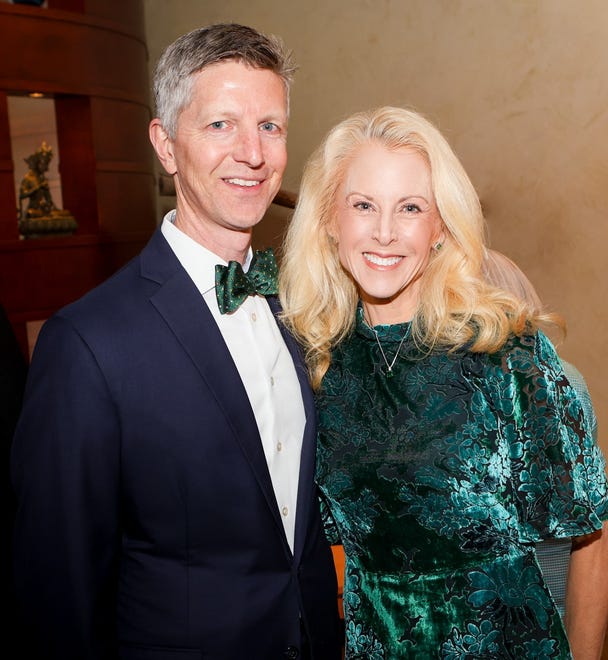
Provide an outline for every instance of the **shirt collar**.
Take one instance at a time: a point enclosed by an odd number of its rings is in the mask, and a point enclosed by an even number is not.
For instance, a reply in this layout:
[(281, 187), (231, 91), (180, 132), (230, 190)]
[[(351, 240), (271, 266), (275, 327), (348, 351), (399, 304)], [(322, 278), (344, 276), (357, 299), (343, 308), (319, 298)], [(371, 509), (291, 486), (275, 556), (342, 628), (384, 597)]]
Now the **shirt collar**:
[[(176, 212), (174, 208), (164, 216), (161, 227), (161, 232), (178, 259), (199, 290), (202, 295), (215, 288), (215, 268), (217, 264), (227, 265), (226, 261), (196, 241), (175, 226), (175, 220)], [(252, 251), (250, 247), (244, 265), (244, 270), (248, 270), (252, 257)]]

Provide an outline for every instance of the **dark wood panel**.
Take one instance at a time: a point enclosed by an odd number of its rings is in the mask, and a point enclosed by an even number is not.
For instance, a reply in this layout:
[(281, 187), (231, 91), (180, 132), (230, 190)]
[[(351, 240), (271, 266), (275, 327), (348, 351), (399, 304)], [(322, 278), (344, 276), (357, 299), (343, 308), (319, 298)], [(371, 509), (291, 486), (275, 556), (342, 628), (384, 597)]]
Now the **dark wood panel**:
[(11, 151), (11, 145), (9, 137), (9, 129), (7, 98), (6, 93), (0, 91), (0, 240), (12, 239), (16, 240), (18, 236), (17, 217), (17, 201), (15, 197), (13, 165)]
[(98, 197), (95, 183), (96, 167), (92, 135), (93, 130), (89, 98), (80, 96), (58, 96), (55, 100), (57, 131), (60, 157), (59, 170), (61, 176), (63, 207), (71, 212), (78, 224), (78, 233), (96, 233), (98, 226)]
[(96, 240), (84, 245), (69, 244), (59, 238), (49, 238), (24, 241), (31, 244), (35, 242), (35, 246), (25, 244), (23, 249), (3, 251), (0, 247), (0, 298), (13, 319), (30, 320), (45, 318), (57, 309), (80, 296), (99, 282), (103, 270)]
[[(4, 91), (0, 90), (0, 134), (8, 134), (10, 130), (9, 124), (8, 107), (7, 95)], [(2, 163), (2, 168), (3, 170), (7, 169), (7, 164), (12, 161), (11, 145), (10, 141), (0, 140), (0, 160)]]
[(47, 4), (48, 8), (53, 9), (57, 9), (76, 12), (84, 13), (85, 9), (85, 0), (47, 0)]
[[(100, 0), (79, 0), (86, 5), (86, 14), (97, 17), (122, 26), (131, 33), (138, 36), (143, 41), (145, 41), (145, 35), (144, 4), (143, 0), (120, 0), (116, 1)], [(54, 2), (67, 0), (53, 0)]]
[(122, 98), (145, 106), (149, 105), (149, 90), (147, 84), (147, 52), (145, 42), (114, 24), (71, 12), (46, 10), (29, 11), (25, 8), (0, 3), (0, 32), (3, 36), (0, 42), (0, 88), (7, 90), (36, 91)]
[(104, 239), (94, 236), (45, 238), (25, 240), (18, 243), (0, 242), (0, 299), (14, 321), (21, 322), (46, 318), (56, 310), (78, 298), (108, 277), (130, 258), (139, 252), (147, 240), (148, 232), (142, 232)]
[(115, 170), (116, 171), (97, 171), (97, 188), (100, 199), (104, 199), (99, 211), (99, 224), (101, 232), (119, 233), (127, 228), (133, 231), (146, 231), (151, 234), (155, 226), (156, 211), (155, 198), (155, 179), (153, 173), (140, 173)]
[(151, 117), (150, 108), (118, 99), (100, 98), (96, 97), (91, 99), (91, 110), (93, 123), (95, 127), (94, 140), (94, 147), (97, 161), (124, 161), (145, 160), (147, 171), (154, 171), (155, 157), (154, 152), (148, 136), (148, 127)]

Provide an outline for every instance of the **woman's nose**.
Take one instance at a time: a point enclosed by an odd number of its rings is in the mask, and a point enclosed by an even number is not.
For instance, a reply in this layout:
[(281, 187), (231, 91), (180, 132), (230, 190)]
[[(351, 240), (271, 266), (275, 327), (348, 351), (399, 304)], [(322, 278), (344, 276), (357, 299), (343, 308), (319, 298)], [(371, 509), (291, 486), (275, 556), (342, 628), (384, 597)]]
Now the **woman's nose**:
[(374, 228), (373, 237), (380, 245), (388, 245), (396, 239), (396, 226), (393, 218), (390, 213), (381, 213), (379, 216)]

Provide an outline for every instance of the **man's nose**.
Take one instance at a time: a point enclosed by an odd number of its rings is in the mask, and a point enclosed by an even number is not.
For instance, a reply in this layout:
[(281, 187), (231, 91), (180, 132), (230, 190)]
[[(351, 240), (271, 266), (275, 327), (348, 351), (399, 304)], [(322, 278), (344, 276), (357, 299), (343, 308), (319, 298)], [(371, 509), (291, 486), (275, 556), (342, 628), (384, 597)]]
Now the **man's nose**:
[(257, 126), (255, 129), (251, 128), (243, 129), (239, 132), (234, 149), (233, 154), (234, 159), (238, 162), (243, 162), (252, 167), (259, 167), (264, 161), (261, 135)]

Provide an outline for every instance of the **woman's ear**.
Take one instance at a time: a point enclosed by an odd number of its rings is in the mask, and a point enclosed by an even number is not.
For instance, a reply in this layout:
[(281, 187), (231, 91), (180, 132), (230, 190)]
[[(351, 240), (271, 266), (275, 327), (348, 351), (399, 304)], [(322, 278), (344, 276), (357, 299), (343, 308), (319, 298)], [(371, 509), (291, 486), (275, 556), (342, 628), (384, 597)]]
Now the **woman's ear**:
[(438, 252), (442, 247), (445, 242), (446, 237), (446, 233), (444, 229), (441, 229), (441, 230), (438, 236), (434, 242), (432, 248), (436, 251)]
[(177, 169), (173, 153), (173, 142), (171, 138), (160, 122), (160, 118), (155, 118), (150, 122), (149, 129), (149, 137), (159, 160), (168, 174), (173, 175), (176, 173)]
[(332, 242), (338, 244), (338, 237), (335, 220), (332, 218), (323, 226), (327, 235)]

